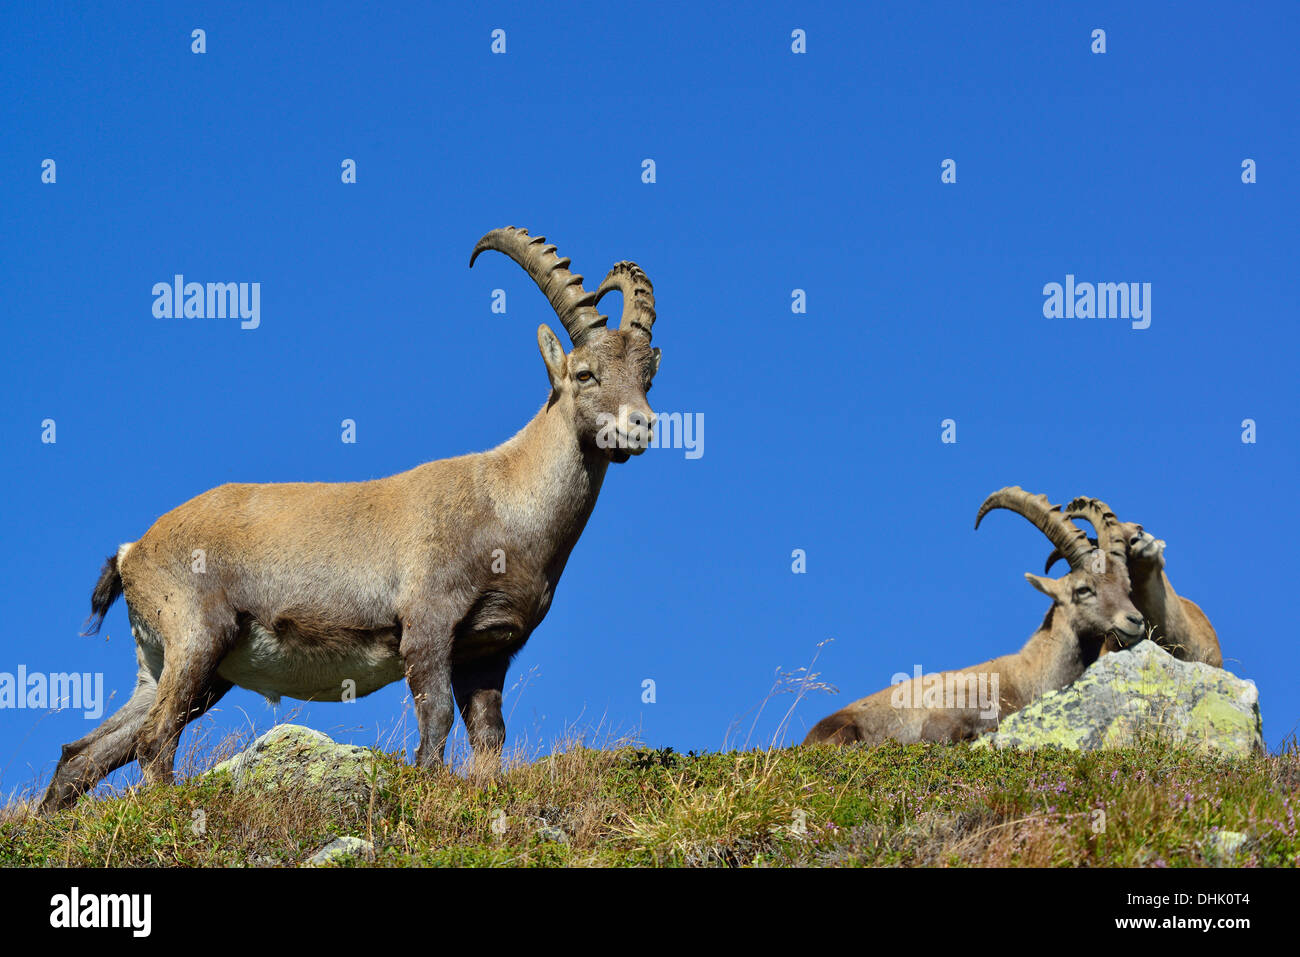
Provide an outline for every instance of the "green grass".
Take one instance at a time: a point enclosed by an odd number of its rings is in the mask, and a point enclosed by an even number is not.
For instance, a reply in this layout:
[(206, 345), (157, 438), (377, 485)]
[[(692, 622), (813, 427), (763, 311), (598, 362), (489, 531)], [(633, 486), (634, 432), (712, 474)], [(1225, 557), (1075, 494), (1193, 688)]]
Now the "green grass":
[(1300, 751), (1293, 745), (1280, 755), (1226, 761), (1157, 745), (1131, 750), (1083, 753), (974, 750), (964, 745), (888, 745), (872, 749), (824, 747), (686, 755), (626, 747), (603, 750), (573, 747), (515, 767), (488, 781), (412, 768), (393, 755), (376, 754), (381, 774), (365, 801), (343, 807), (311, 793), (235, 790), (226, 774), (84, 798), (75, 807), (49, 819), (37, 818), (18, 802), (0, 812), (0, 866), (296, 866), (337, 835), (354, 835), (374, 842), (379, 866), (1198, 866), (1216, 862), (1204, 842), (1218, 828), (1248, 835), (1237, 864), (1293, 867), (1300, 859), (1300, 841), (1294, 815), (1300, 776)]

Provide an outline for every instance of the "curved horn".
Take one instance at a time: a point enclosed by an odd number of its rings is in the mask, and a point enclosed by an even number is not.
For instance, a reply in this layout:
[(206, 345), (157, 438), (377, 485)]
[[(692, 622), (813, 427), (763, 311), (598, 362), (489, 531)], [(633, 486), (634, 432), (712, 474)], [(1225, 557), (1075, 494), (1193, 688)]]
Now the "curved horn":
[(623, 295), (623, 311), (619, 328), (625, 332), (635, 328), (644, 334), (649, 341), (656, 315), (652, 284), (644, 272), (633, 262), (621, 261), (612, 268), (596, 292), (595, 299), (596, 304), (605, 294), (617, 288)]
[(490, 231), (481, 238), (475, 246), (470, 261), (471, 268), (480, 253), (486, 250), (495, 250), (506, 254), (523, 268), (547, 297), (575, 347), (580, 346), (596, 327), (605, 327), (608, 317), (599, 314), (595, 307), (597, 296), (582, 289), (583, 277), (568, 270), (570, 259), (556, 256), (556, 246), (545, 242), (545, 236), (530, 237), (525, 229), (508, 226)]
[(1004, 508), (1020, 514), (1041, 530), (1074, 569), (1093, 550), (1086, 534), (1061, 514), (1060, 507), (1051, 505), (1045, 495), (1032, 495), (1018, 487), (1006, 487), (988, 496), (978, 511), (975, 526), (977, 530), (984, 515), (996, 508)]
[(1082, 518), (1087, 520), (1097, 532), (1097, 546), (1122, 563), (1127, 562), (1127, 546), (1122, 528), (1115, 514), (1106, 503), (1094, 498), (1077, 497), (1066, 506), (1064, 513), (1069, 519)]
[[(1054, 548), (1047, 558), (1044, 568), (1044, 575), (1049, 574), (1052, 568), (1056, 563), (1065, 557), (1059, 548)], [(1097, 547), (1097, 540), (1090, 537), (1089, 541), (1092, 547)]]

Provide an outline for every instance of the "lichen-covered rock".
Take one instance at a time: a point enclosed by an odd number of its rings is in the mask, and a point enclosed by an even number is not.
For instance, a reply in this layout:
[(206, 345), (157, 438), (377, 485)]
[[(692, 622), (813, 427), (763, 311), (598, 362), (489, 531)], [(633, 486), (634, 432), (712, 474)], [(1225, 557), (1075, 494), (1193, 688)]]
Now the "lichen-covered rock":
[(548, 825), (539, 828), (536, 833), (539, 840), (546, 842), (553, 842), (565, 844), (569, 843), (569, 837), (566, 831), (562, 828), (557, 826)]
[(358, 837), (346, 836), (336, 839), (324, 847), (305, 862), (305, 866), (317, 867), (335, 864), (346, 858), (355, 858), (372, 863), (377, 857), (374, 844)]
[(1202, 844), (1202, 851), (1207, 861), (1213, 864), (1231, 864), (1237, 860), (1248, 841), (1248, 837), (1245, 833), (1229, 830), (1218, 830), (1210, 833)]
[(1146, 741), (1186, 744), (1228, 756), (1244, 756), (1264, 750), (1257, 690), (1254, 683), (1205, 664), (1179, 661), (1148, 639), (1127, 650), (1102, 656), (1076, 682), (1062, 690), (1048, 693), (1001, 721), (998, 729), (981, 737), (976, 746), (1030, 749), (1051, 746), (1074, 750), (1126, 747)]
[(260, 786), (269, 789), (296, 788), (330, 796), (355, 804), (369, 801), (372, 777), (378, 773), (382, 784), (382, 772), (376, 771), (376, 752), (365, 748), (337, 743), (323, 733), (299, 725), (286, 724), (277, 726), (255, 740), (249, 748), (212, 768), (209, 773), (228, 771), (232, 776), (236, 787)]

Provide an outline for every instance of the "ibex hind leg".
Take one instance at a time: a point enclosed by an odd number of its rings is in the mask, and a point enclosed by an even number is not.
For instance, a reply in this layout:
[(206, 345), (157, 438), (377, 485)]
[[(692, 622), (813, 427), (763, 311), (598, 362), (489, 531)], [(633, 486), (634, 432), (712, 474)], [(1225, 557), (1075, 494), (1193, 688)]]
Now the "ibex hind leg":
[(203, 617), (196, 613), (187, 616), (178, 610), (164, 624), (176, 638), (166, 641), (163, 666), (157, 681), (157, 690), (137, 737), (137, 755), (146, 784), (172, 783), (174, 776), (174, 761), (181, 733), (187, 724), (201, 716), (218, 702), (231, 687), (231, 683), (218, 675), (217, 669), (236, 641), (236, 624), (234, 614)]
[(137, 641), (138, 674), (136, 686), (128, 700), (96, 729), (82, 738), (63, 747), (62, 755), (39, 808), (41, 814), (49, 813), (71, 805), (83, 793), (91, 788), (107, 775), (135, 759), (138, 735), (155, 700), (158, 676), (162, 667), (162, 655), (160, 650)]

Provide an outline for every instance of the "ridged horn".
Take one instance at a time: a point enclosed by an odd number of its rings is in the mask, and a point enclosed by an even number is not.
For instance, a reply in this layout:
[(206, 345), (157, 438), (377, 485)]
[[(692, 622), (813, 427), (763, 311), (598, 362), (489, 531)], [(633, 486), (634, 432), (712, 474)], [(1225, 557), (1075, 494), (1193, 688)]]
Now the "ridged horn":
[(596, 292), (595, 300), (597, 304), (604, 295), (617, 288), (623, 295), (623, 311), (619, 327), (622, 331), (639, 330), (649, 341), (656, 316), (653, 287), (643, 270), (633, 262), (621, 261), (612, 268)]
[[(1044, 575), (1049, 574), (1052, 568), (1056, 563), (1065, 557), (1059, 549), (1054, 548), (1047, 558), (1044, 568)], [(1097, 548), (1097, 540), (1090, 537), (1089, 542), (1093, 548)]]
[(990, 511), (997, 508), (1007, 509), (1023, 516), (1041, 530), (1073, 568), (1077, 568), (1092, 550), (1092, 546), (1085, 532), (1070, 521), (1061, 513), (1060, 506), (1053, 506), (1044, 495), (1033, 495), (1015, 486), (1002, 489), (988, 496), (978, 511), (975, 526), (977, 530), (983, 517)]
[(1122, 563), (1127, 563), (1127, 545), (1123, 529), (1112, 509), (1099, 499), (1078, 496), (1065, 507), (1064, 514), (1069, 519), (1082, 518), (1088, 521), (1098, 533), (1095, 545)]
[(526, 229), (508, 226), (492, 230), (483, 236), (475, 246), (470, 259), (471, 268), (480, 253), (486, 250), (501, 251), (521, 266), (535, 282), (547, 298), (575, 347), (581, 345), (594, 329), (605, 327), (608, 317), (599, 314), (595, 306), (597, 295), (582, 288), (583, 276), (569, 271), (570, 258), (557, 256), (555, 244), (547, 244), (544, 236), (529, 237)]

